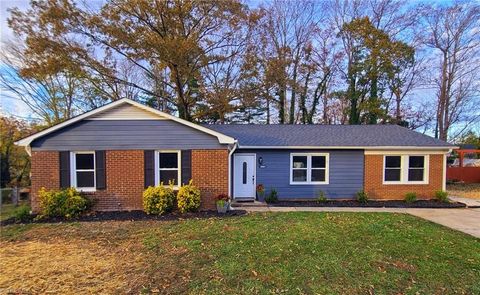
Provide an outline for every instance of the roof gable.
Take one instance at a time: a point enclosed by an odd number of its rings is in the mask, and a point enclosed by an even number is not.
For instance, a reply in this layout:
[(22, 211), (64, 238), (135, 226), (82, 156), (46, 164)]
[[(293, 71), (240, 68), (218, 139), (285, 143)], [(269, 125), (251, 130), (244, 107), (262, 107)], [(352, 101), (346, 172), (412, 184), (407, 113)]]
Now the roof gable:
[(159, 114), (155, 114), (151, 112), (127, 103), (126, 104), (122, 104), (95, 114), (85, 119), (86, 120), (165, 120), (168, 119)]
[[(46, 135), (80, 121), (83, 120), (108, 119), (109, 117), (113, 120), (121, 120), (126, 118), (119, 118), (128, 115), (143, 117), (147, 112), (149, 117), (154, 117), (161, 120), (171, 120), (208, 134), (217, 137), (220, 144), (231, 144), (235, 143), (235, 139), (218, 132), (179, 118), (144, 105), (129, 99), (124, 98), (95, 109), (75, 117), (56, 125), (17, 141), (15, 144), (22, 146), (29, 147), (32, 141)], [(136, 108), (134, 112), (131, 107)], [(146, 118), (150, 120), (152, 118)]]

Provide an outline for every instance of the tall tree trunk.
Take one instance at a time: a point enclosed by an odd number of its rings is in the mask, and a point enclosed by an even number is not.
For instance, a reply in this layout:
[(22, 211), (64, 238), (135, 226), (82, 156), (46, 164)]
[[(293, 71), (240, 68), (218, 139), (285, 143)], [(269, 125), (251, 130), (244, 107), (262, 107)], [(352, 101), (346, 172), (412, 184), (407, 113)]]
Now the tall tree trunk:
[(310, 77), (311, 72), (309, 71), (308, 70), (305, 80), (304, 88), (301, 95), (300, 100), (301, 118), (302, 124), (306, 124), (308, 120), (308, 112), (306, 104), (306, 100), (308, 88)]
[(396, 123), (398, 124), (402, 121), (401, 108), (401, 96), (400, 91), (401, 90), (397, 89), (394, 94), (395, 96), (396, 107), (395, 112)]
[(279, 94), (279, 122), (280, 124), (284, 124), (285, 122), (285, 112), (286, 94), (286, 87), (285, 85), (281, 85), (280, 87)]
[(321, 123), (326, 124), (330, 124), (330, 123), (328, 119), (328, 111), (329, 113), (328, 104), (328, 95), (326, 92), (323, 96), (323, 114), (322, 118), (323, 122)]
[(349, 84), (347, 92), (347, 97), (350, 102), (350, 109), (349, 124), (359, 124), (359, 117), (357, 107), (358, 99), (356, 91), (356, 87), (355, 78), (349, 72)]
[(445, 115), (447, 99), (448, 94), (447, 91), (448, 75), (447, 77), (448, 58), (447, 53), (445, 50), (443, 53), (442, 69), (440, 86), (440, 90), (438, 104), (437, 120), (439, 136), (440, 139), (445, 140), (447, 139), (447, 134), (448, 130), (445, 130), (445, 119), (446, 119)]
[(188, 101), (187, 100), (183, 89), (184, 85), (181, 80), (181, 78), (176, 65), (175, 64), (172, 68), (174, 77), (175, 77), (175, 86), (177, 94), (177, 102), (176, 104), (178, 109), (179, 115), (179, 117), (188, 121), (192, 121), (190, 114)]
[(296, 95), (296, 90), (297, 74), (298, 62), (295, 62), (293, 72), (292, 90), (291, 95), (290, 107), (289, 116), (289, 124), (294, 124), (295, 122), (295, 115)]
[(377, 111), (378, 109), (378, 78), (376, 73), (374, 73), (372, 77), (371, 84), (369, 102), (370, 100), (369, 108), (368, 124), (376, 124), (378, 119)]

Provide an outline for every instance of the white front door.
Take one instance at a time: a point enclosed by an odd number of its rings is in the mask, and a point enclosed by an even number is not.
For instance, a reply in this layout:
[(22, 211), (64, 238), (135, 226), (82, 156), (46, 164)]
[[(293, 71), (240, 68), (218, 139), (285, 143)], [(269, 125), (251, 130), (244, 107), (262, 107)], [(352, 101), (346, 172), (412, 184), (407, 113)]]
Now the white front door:
[(255, 154), (234, 154), (234, 185), (233, 192), (234, 198), (249, 198), (254, 199), (256, 190), (255, 191), (256, 183), (256, 158)]

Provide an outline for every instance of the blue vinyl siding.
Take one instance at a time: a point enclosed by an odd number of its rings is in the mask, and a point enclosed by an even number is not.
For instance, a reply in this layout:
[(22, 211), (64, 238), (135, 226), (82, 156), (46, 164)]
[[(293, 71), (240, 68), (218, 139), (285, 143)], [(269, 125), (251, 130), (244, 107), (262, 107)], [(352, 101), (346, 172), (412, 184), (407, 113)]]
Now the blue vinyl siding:
[(170, 120), (83, 120), (33, 141), (31, 145), (33, 150), (56, 150), (60, 151), (77, 150), (116, 150), (139, 149), (224, 149), (228, 146), (219, 144), (217, 137), (213, 136), (192, 128)]
[[(255, 153), (257, 158), (257, 165), (256, 174), (257, 184), (264, 184), (267, 194), (272, 187), (277, 190), (279, 199), (303, 199), (316, 198), (320, 189), (325, 193), (327, 198), (346, 199), (355, 197), (356, 192), (363, 188), (364, 172), (364, 150), (310, 150), (306, 151), (302, 150), (237, 150), (237, 153)], [(321, 185), (290, 185), (290, 153), (309, 153), (307, 152), (320, 153), (329, 153), (329, 184)], [(260, 157), (262, 156), (265, 168), (261, 168), (258, 163)]]

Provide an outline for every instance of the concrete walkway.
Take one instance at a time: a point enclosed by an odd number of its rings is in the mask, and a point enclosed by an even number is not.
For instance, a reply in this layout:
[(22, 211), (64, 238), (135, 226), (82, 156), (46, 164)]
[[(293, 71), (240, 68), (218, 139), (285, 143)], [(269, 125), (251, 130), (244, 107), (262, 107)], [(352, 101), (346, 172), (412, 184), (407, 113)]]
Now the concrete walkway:
[(410, 214), (445, 226), (468, 234), (478, 238), (480, 238), (480, 208), (452, 209), (432, 209), (410, 208), (355, 208), (333, 207), (243, 207), (237, 209), (245, 210), (249, 212), (290, 212), (294, 211), (303, 212), (379, 212), (402, 213)]
[(468, 208), (469, 207), (474, 207), (480, 208), (480, 199), (467, 198), (457, 197), (448, 197), (453, 201), (460, 202), (466, 204)]

